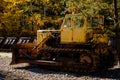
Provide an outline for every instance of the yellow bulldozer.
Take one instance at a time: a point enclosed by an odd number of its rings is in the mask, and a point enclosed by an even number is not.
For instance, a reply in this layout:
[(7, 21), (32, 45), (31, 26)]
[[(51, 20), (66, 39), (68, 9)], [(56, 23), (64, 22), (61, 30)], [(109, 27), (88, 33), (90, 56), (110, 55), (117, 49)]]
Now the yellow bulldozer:
[(42, 66), (46, 66), (48, 68), (58, 69), (67, 71), (80, 72), (92, 72), (101, 69), (107, 69), (113, 66), (114, 64), (114, 55), (108, 45), (108, 37), (106, 33), (105, 34), (104, 23), (104, 16), (100, 15), (92, 17), (90, 16), (85, 17), (78, 15), (69, 14), (65, 16), (65, 19), (64, 19), (60, 29), (58, 30), (37, 30), (37, 42), (35, 43), (31, 43), (15, 44), (12, 48), (12, 60), (11, 64), (24, 63), (34, 64), (38, 64)]

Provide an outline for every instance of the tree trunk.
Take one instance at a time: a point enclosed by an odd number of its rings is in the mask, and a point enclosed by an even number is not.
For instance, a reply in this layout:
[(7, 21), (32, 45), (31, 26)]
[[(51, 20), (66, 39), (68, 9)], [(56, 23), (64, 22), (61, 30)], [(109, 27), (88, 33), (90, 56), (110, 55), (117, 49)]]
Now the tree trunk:
[(120, 53), (119, 46), (120, 48), (119, 43), (120, 43), (119, 40), (119, 36), (118, 32), (119, 34), (118, 30), (119, 32), (118, 27), (118, 18), (117, 5), (117, 0), (113, 0), (114, 10), (114, 22), (115, 32), (116, 36), (115, 34), (115, 39), (116, 43), (115, 41), (116, 48), (115, 46), (117, 53), (116, 55), (118, 56), (118, 66), (120, 63), (119, 64), (120, 61)]

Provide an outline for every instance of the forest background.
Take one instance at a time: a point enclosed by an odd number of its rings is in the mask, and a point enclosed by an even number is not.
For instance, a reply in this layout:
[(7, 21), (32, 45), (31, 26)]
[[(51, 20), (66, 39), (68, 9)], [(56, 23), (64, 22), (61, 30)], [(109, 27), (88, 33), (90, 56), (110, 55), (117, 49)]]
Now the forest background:
[(119, 35), (120, 29), (119, 23), (120, 15), (120, 2), (119, 0), (115, 0), (117, 1), (116, 7), (117, 5), (117, 24), (115, 27), (114, 22), (116, 17), (114, 17), (114, 0), (0, 0), (0, 35), (1, 37), (12, 36), (16, 37), (23, 36), (36, 36), (36, 33), (38, 29), (59, 29), (62, 21), (62, 19), (64, 19), (65, 14), (70, 14), (73, 12), (76, 14), (80, 14), (84, 16), (88, 15), (91, 16), (101, 14), (105, 16), (105, 25), (106, 31), (109, 35), (110, 37), (114, 37), (116, 32), (117, 31)]

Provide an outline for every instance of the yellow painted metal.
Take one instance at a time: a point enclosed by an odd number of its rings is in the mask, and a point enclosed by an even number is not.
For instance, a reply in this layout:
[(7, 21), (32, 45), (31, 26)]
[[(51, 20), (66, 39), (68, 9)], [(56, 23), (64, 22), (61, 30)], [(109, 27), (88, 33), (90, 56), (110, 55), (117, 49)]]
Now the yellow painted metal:
[(38, 30), (37, 33), (37, 42), (38, 48), (44, 47), (45, 46), (45, 42), (51, 37), (51, 33), (47, 31), (45, 33), (44, 30)]
[[(83, 18), (83, 17), (79, 16), (79, 18), (81, 18), (81, 20), (78, 20), (79, 22), (77, 23), (77, 20), (75, 19), (73, 22), (75, 23), (73, 24), (73, 36), (72, 36), (73, 37), (73, 42), (75, 42), (75, 43), (81, 43), (82, 44), (86, 43), (87, 40), (86, 41), (87, 37), (86, 37), (86, 30), (87, 30), (87, 27), (86, 27), (86, 21), (85, 18)], [(83, 21), (80, 21), (83, 20)], [(83, 18), (83, 19), (82, 18)]]
[(63, 30), (61, 32), (61, 42), (68, 43), (72, 42), (72, 30), (68, 28), (63, 28)]
[(75, 42), (86, 43), (86, 35), (85, 28), (81, 27), (83, 28), (77, 28), (73, 29), (73, 42)]
[[(80, 17), (82, 16), (73, 19), (72, 14), (70, 15), (66, 15), (65, 20), (64, 20), (62, 25), (61, 28), (61, 43), (76, 43), (81, 44), (82, 42), (82, 44), (86, 43), (91, 39), (92, 39), (97, 43), (107, 43), (108, 39), (107, 34), (103, 33), (98, 33), (104, 31), (104, 16), (100, 15), (93, 17), (89, 17), (89, 21), (88, 22), (88, 17)], [(77, 25), (76, 24), (77, 20), (76, 19), (79, 18), (80, 18), (80, 20), (78, 19), (78, 21), (79, 21)]]
[[(61, 42), (67, 43), (71, 43), (72, 41), (72, 37), (73, 33), (72, 35), (73, 30), (72, 32), (72, 25), (71, 27), (72, 23), (71, 18), (68, 18), (64, 20), (62, 25), (61, 28)], [(66, 17), (67, 17), (67, 16), (66, 15)]]
[(80, 24), (76, 24), (75, 19), (69, 18), (67, 17), (72, 15), (67, 15), (66, 18), (66, 20), (64, 20), (62, 25), (61, 28), (61, 43), (86, 43), (86, 27), (83, 26), (85, 26), (85, 22), (83, 20), (83, 23), (80, 27)]

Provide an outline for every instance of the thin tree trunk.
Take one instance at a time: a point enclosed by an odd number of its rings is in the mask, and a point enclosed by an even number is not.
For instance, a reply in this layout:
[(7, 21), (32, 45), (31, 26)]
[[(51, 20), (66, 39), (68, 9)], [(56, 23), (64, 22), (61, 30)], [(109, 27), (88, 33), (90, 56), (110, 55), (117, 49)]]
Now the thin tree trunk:
[(118, 29), (117, 31), (118, 27), (118, 19), (117, 6), (117, 0), (113, 0), (114, 10), (114, 21), (115, 33), (115, 39), (116, 43), (115, 41), (116, 48), (115, 46), (116, 50), (116, 54), (115, 55), (118, 60), (118, 64), (117, 64), (119, 67), (120, 55), (119, 49), (119, 45), (118, 42), (119, 44), (119, 40)]

